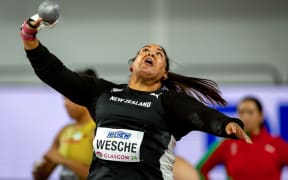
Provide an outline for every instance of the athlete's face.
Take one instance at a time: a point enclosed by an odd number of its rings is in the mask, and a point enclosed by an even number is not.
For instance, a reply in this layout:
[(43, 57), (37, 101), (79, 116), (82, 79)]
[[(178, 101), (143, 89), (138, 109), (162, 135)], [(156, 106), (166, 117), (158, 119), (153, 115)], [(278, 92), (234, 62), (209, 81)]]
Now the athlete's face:
[(85, 107), (74, 103), (67, 98), (64, 98), (64, 103), (66, 110), (70, 117), (77, 121), (85, 112)]
[(254, 101), (249, 100), (248, 100), (241, 102), (238, 106), (238, 115), (240, 119), (244, 122), (246, 131), (251, 132), (260, 127), (260, 125), (263, 121), (263, 116), (259, 109), (258, 110), (257, 106)]
[(161, 46), (155, 44), (151, 44), (143, 47), (139, 52), (136, 57), (136, 58), (130, 67), (131, 74), (132, 76), (134, 75), (144, 79), (159, 81), (167, 78), (167, 73), (168, 73), (166, 69), (167, 64), (166, 63), (166, 56)]

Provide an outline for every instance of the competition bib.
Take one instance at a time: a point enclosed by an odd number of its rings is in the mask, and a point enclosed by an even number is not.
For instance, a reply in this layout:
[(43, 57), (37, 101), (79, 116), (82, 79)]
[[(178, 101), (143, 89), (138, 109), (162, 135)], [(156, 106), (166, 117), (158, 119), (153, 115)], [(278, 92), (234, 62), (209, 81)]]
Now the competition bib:
[(144, 133), (139, 131), (123, 129), (114, 129), (110, 128), (98, 127), (97, 130), (96, 135), (93, 141), (93, 145), (96, 156), (101, 159), (113, 161), (130, 162), (139, 162), (140, 160), (140, 147), (143, 139)]

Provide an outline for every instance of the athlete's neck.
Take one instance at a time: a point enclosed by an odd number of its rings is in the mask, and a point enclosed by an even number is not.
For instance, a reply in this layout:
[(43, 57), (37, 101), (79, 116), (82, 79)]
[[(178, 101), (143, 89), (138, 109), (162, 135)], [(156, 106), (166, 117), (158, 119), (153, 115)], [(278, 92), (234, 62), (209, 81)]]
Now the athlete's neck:
[(149, 92), (155, 91), (161, 88), (161, 82), (156, 82), (152, 80), (151, 81), (147, 80), (145, 80), (134, 78), (130, 78), (129, 82), (128, 87), (135, 90)]

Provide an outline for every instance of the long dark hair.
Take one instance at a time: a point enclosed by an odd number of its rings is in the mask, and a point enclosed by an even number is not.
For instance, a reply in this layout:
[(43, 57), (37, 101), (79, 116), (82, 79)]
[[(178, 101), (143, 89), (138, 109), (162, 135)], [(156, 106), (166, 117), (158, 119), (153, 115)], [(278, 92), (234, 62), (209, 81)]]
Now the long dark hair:
[(220, 94), (220, 92), (217, 87), (217, 85), (214, 81), (206, 79), (191, 77), (189, 77), (170, 72), (168, 72), (168, 77), (167, 79), (163, 81), (163, 84), (166, 88), (170, 90), (174, 90), (178, 92), (183, 93), (196, 98), (201, 102), (205, 103), (206, 104), (210, 103), (213, 104), (225, 105), (226, 101), (224, 100)]
[[(211, 80), (200, 78), (184, 76), (179, 74), (174, 73), (169, 71), (170, 65), (170, 60), (167, 54), (165, 49), (161, 46), (160, 46), (163, 51), (165, 55), (166, 64), (166, 68), (165, 68), (168, 73), (168, 78), (162, 81), (163, 85), (163, 87), (167, 88), (168, 90), (172, 90), (177, 91), (177, 92), (186, 94), (197, 99), (201, 102), (207, 104), (211, 104), (226, 105), (226, 101), (223, 99), (217, 86), (217, 83)], [(129, 64), (132, 64), (136, 58), (140, 51), (138, 51), (137, 55), (129, 60)]]

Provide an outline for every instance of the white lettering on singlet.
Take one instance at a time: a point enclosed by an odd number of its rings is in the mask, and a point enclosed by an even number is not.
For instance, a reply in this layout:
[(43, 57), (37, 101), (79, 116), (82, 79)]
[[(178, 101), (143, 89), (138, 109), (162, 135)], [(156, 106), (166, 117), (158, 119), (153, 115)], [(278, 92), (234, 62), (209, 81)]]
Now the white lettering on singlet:
[(147, 102), (137, 101), (129, 99), (120, 98), (115, 96), (111, 96), (109, 100), (114, 102), (118, 102), (122, 103), (131, 104), (136, 106), (147, 107), (145, 108), (150, 108), (152, 103), (149, 101)]
[(110, 91), (113, 92), (119, 92), (123, 91), (123, 89), (115, 88), (114, 88)]

